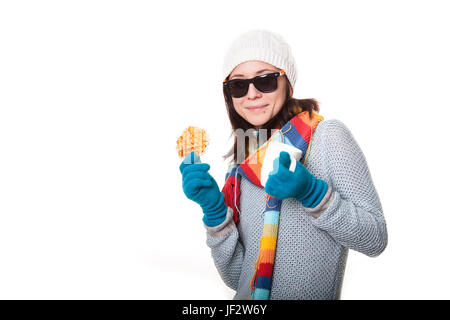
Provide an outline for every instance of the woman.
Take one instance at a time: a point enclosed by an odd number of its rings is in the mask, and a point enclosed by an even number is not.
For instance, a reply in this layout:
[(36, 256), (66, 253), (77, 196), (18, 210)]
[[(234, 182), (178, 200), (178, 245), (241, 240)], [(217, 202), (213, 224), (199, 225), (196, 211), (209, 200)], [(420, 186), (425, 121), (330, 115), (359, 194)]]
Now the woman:
[[(192, 153), (179, 165), (183, 178), (183, 189), (187, 197), (201, 205), (204, 214), (203, 221), (207, 230), (207, 244), (211, 249), (213, 259), (223, 281), (236, 292), (234, 299), (339, 299), (348, 249), (352, 249), (372, 257), (381, 254), (387, 245), (387, 233), (381, 205), (370, 175), (364, 155), (350, 132), (339, 120), (325, 120), (316, 113), (320, 110), (314, 99), (297, 100), (292, 97), (296, 78), (296, 66), (290, 48), (280, 36), (269, 31), (255, 30), (244, 34), (234, 41), (225, 57), (224, 70), (224, 95), (230, 121), (235, 134), (235, 145), (228, 155), (232, 161), (221, 193), (213, 177), (208, 174), (209, 166)], [(242, 147), (242, 132), (253, 131), (254, 139)]]

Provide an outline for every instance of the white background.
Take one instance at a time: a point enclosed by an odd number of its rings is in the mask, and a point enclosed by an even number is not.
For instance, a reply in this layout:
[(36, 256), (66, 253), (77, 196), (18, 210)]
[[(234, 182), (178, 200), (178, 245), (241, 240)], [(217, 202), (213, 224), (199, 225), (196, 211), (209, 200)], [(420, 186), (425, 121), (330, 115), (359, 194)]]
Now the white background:
[(183, 195), (175, 145), (180, 132), (189, 125), (206, 128), (212, 142), (202, 160), (211, 164), (211, 172), (222, 188), (226, 166), (220, 157), (228, 150), (230, 129), (221, 90), (223, 56), (230, 42), (242, 32), (257, 28), (265, 28), (281, 34), (292, 47), (298, 66), (298, 79), (294, 92), (296, 98), (316, 98), (326, 119), (340, 119), (350, 129), (365, 154), (382, 203), (389, 233), (389, 245), (379, 257), (371, 258), (350, 250), (342, 291), (342, 299), (450, 299), (450, 282), (448, 180), (450, 58), (448, 4), (444, 1), (226, 1), (1, 1), (0, 6), (0, 299), (231, 299), (234, 293), (220, 279), (205, 242), (206, 236), (199, 207)]

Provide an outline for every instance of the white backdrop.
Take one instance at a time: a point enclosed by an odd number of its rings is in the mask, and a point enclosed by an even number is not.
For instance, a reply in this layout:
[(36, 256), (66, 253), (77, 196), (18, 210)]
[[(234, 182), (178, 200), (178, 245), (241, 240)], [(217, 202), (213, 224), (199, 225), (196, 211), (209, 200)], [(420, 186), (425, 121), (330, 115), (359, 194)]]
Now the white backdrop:
[(348, 126), (365, 154), (382, 203), (389, 233), (389, 244), (382, 255), (373, 259), (350, 250), (342, 291), (342, 299), (449, 299), (450, 281), (448, 183), (449, 177), (448, 132), (450, 73), (448, 30), (449, 26), (447, 1), (226, 1), (4, 1), (0, 3), (0, 299), (231, 299), (234, 293), (220, 279), (205, 242), (206, 236), (199, 207), (183, 195), (175, 145), (182, 130), (190, 125), (206, 128), (212, 142), (202, 160), (211, 164), (211, 172), (222, 188), (226, 166), (220, 157), (228, 150), (230, 129), (221, 91), (223, 55), (230, 42), (242, 32), (257, 28), (265, 28), (279, 33), (289, 42), (296, 57), (299, 73), (294, 95), (298, 98), (316, 98), (326, 119), (338, 118)]

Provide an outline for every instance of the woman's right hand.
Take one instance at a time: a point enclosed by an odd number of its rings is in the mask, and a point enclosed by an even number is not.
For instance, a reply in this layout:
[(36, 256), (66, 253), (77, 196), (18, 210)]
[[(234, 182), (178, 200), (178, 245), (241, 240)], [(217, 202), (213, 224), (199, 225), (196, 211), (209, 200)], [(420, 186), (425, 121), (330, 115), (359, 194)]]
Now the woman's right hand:
[(227, 208), (224, 202), (224, 196), (213, 177), (207, 172), (210, 168), (209, 164), (205, 163), (201, 163), (200, 158), (192, 151), (182, 162), (179, 169), (182, 175), (182, 184), (183, 190), (187, 198), (199, 204), (202, 208), (204, 215), (203, 220), (207, 226), (216, 226), (225, 220), (226, 216)]

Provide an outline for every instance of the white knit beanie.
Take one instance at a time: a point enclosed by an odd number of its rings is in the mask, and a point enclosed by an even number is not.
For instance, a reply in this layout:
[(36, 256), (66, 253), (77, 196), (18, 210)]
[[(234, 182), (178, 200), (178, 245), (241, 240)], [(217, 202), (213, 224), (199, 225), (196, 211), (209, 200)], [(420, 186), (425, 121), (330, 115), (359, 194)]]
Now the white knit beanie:
[(265, 30), (254, 30), (245, 33), (238, 37), (231, 45), (225, 55), (223, 69), (223, 79), (225, 79), (233, 70), (236, 66), (243, 62), (253, 60), (259, 60), (270, 64), (285, 71), (288, 79), (293, 89), (295, 85), (297, 74), (296, 64), (290, 47), (279, 34)]

